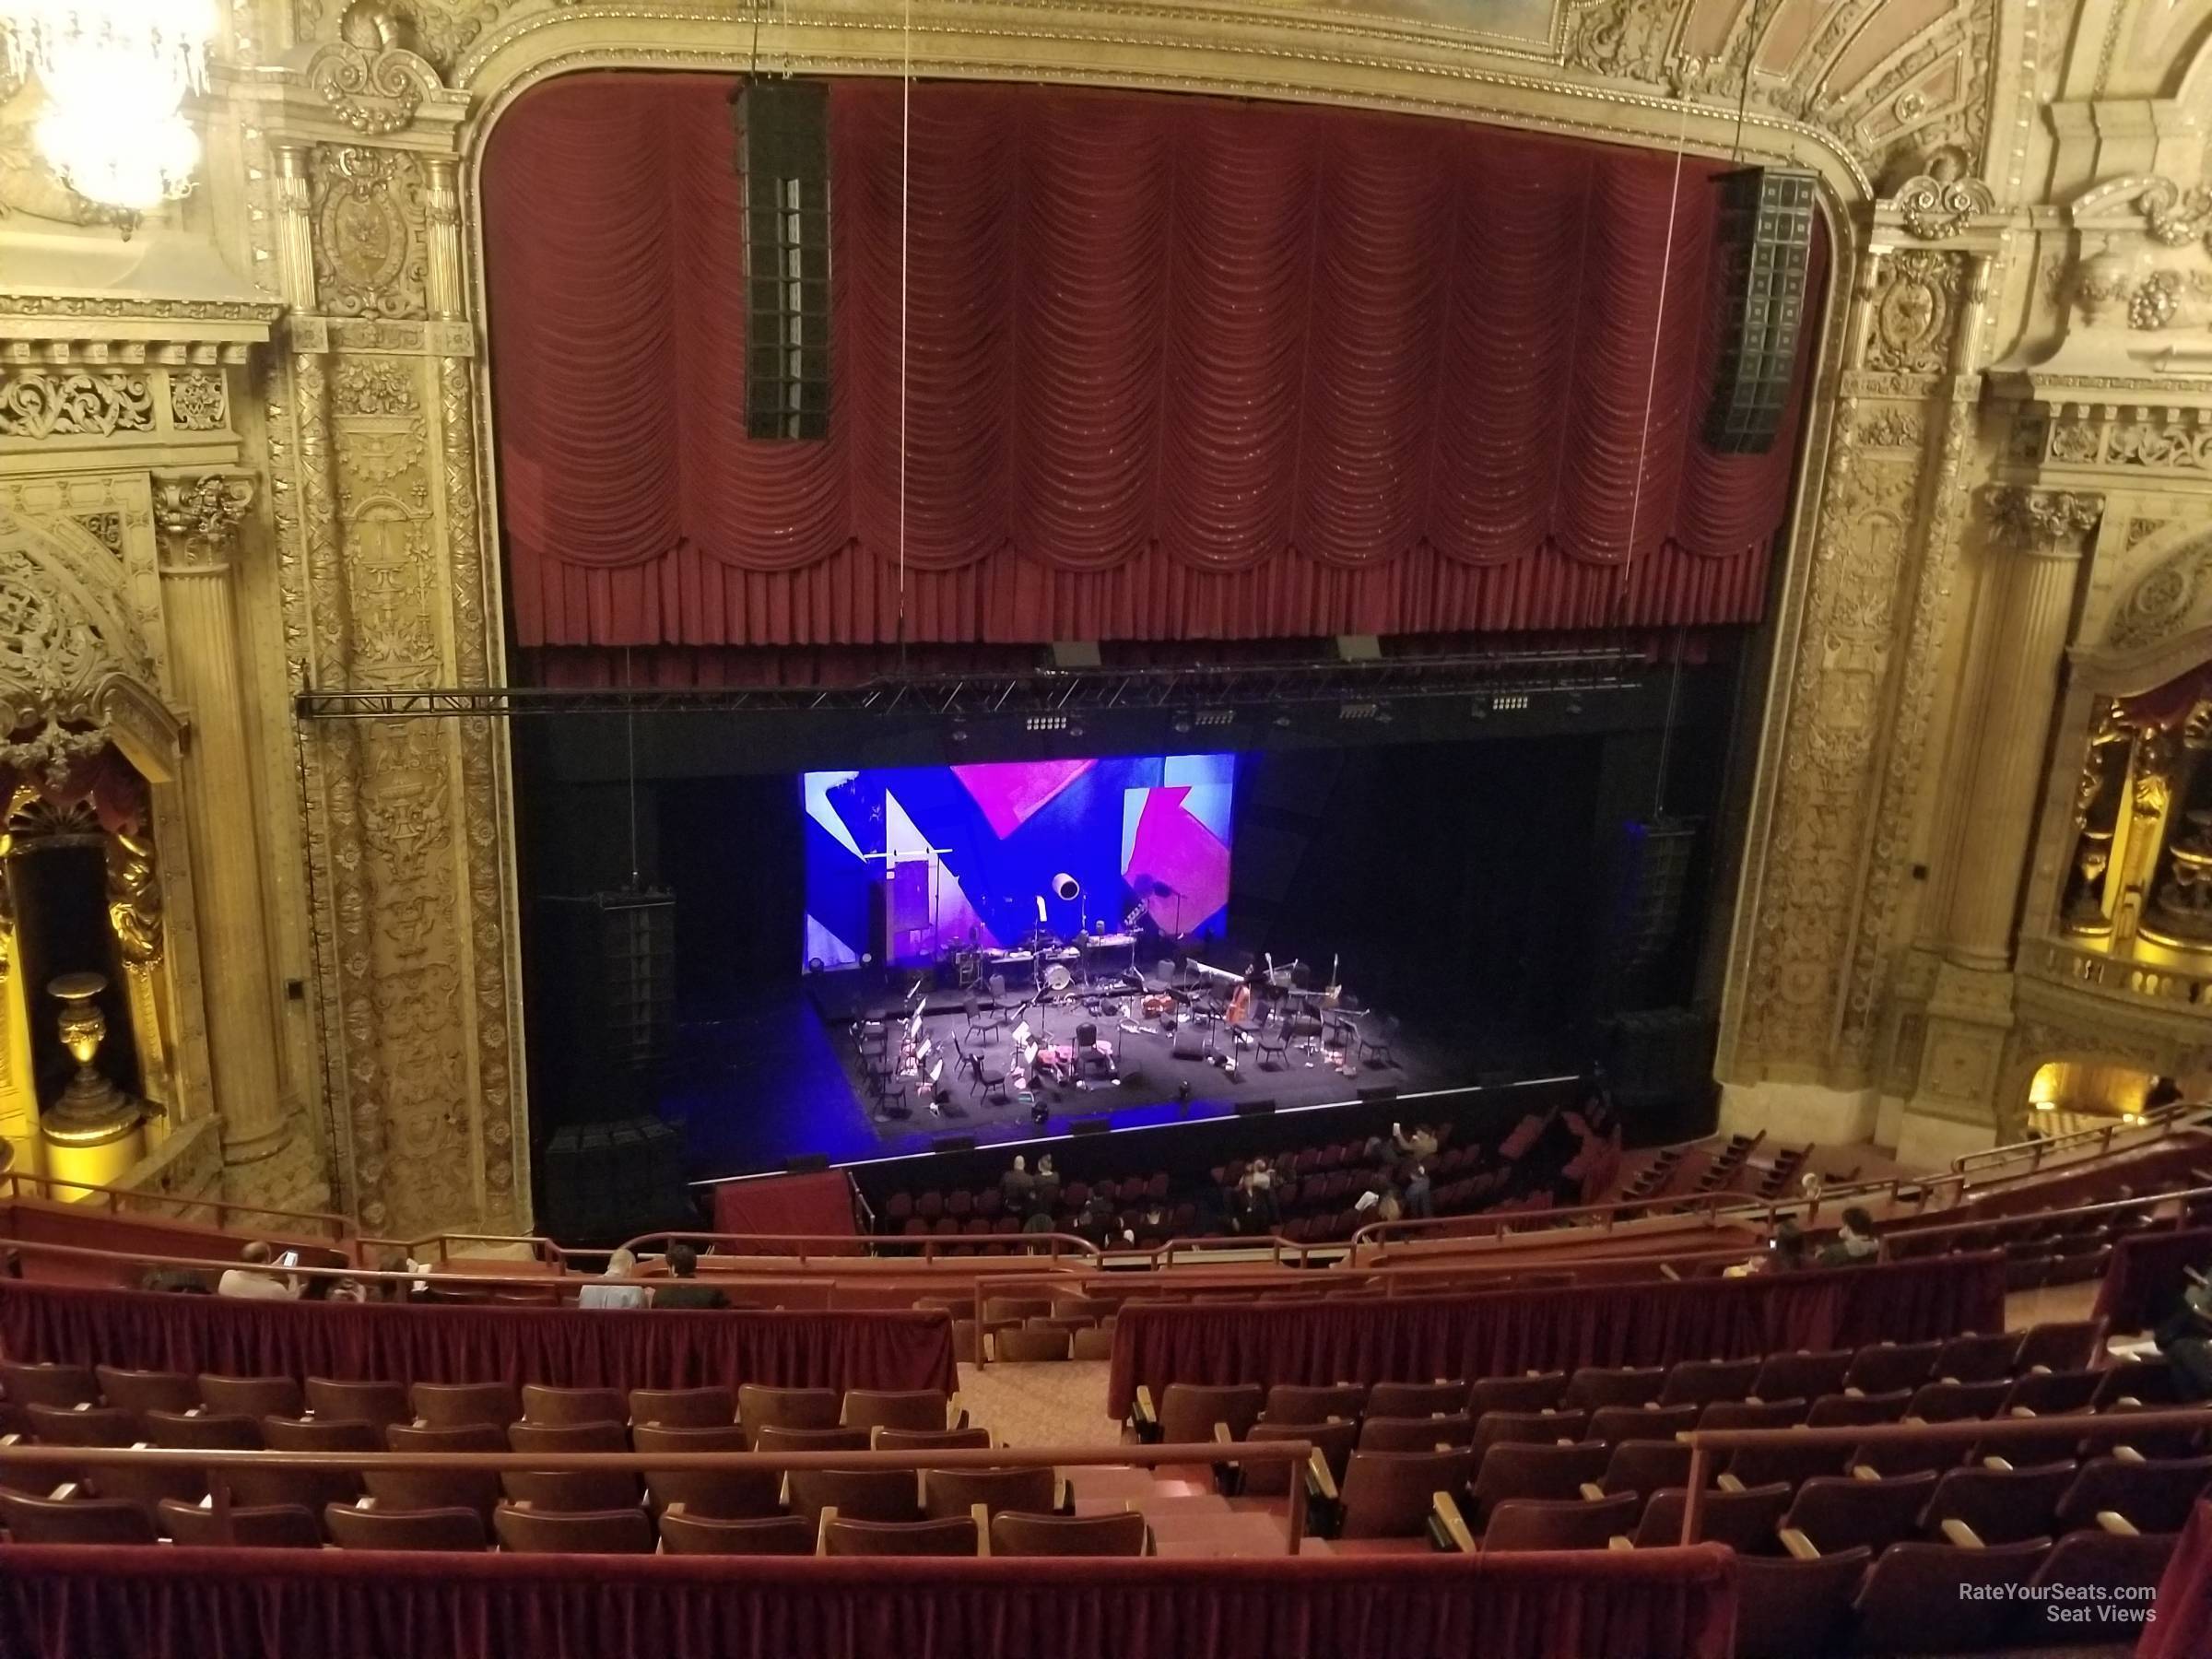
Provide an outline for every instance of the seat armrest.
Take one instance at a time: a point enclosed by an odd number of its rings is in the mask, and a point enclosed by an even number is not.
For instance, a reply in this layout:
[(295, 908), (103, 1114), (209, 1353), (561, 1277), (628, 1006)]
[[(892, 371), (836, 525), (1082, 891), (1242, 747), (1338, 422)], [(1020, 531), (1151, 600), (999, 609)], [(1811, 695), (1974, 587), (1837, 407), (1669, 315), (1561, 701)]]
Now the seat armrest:
[(1317, 1446), (1309, 1455), (1306, 1465), (1310, 1491), (1332, 1503), (1339, 1500), (1339, 1494), (1333, 1476), (1322, 1452)]
[(2123, 1514), (2116, 1511), (2105, 1510), (2097, 1512), (2095, 1518), (2100, 1527), (2108, 1534), (2124, 1536), (2138, 1536), (2138, 1529)]
[(1607, 1538), (1606, 1548), (1610, 1551), (1629, 1551), (1634, 1548), (1633, 1539), (1624, 1535), (1613, 1535)]
[(1807, 1535), (1801, 1530), (1790, 1527), (1778, 1528), (1778, 1536), (1789, 1555), (1794, 1559), (1809, 1561), (1819, 1559), (1820, 1553)]
[(827, 1543), (830, 1525), (836, 1518), (837, 1512), (834, 1506), (826, 1506), (819, 1513), (815, 1554), (818, 1556), (827, 1556), (829, 1552)]
[(988, 1508), (985, 1504), (979, 1502), (971, 1506), (971, 1516), (977, 1532), (977, 1554), (979, 1558), (987, 1558), (991, 1556), (990, 1538), (990, 1516)]
[(1732, 1474), (1724, 1472), (1717, 1476), (1715, 1484), (1720, 1490), (1727, 1492), (1740, 1492), (1747, 1489), (1742, 1480)]
[(1308, 1496), (1308, 1534), (1324, 1538), (1335, 1536), (1342, 1524), (1342, 1507), (1335, 1482), (1319, 1448), (1315, 1448), (1295, 1477), (1304, 1480)]
[(1986, 1455), (1982, 1461), (1983, 1467), (1994, 1472), (2012, 1472), (2014, 1465), (2005, 1457), (1994, 1455)]
[(1864, 1390), (1854, 1386), (1847, 1386), (1841, 1391), (1844, 1397), (1856, 1398), (1861, 1398), (1865, 1397)]
[(663, 1512), (664, 1516), (672, 1515), (682, 1520), (688, 1516), (688, 1508), (685, 1502), (680, 1500), (667, 1505)]
[(1448, 1549), (1467, 1555), (1477, 1554), (1478, 1546), (1465, 1522), (1455, 1499), (1449, 1493), (1440, 1490), (1431, 1494), (1431, 1519), (1433, 1529), (1441, 1531)]
[(2123, 1443), (2112, 1446), (2110, 1454), (2117, 1461), (2133, 1464), (2140, 1464), (2146, 1461), (2142, 1453), (2134, 1447)]
[(967, 1413), (959, 1394), (956, 1390), (947, 1398), (946, 1428), (949, 1431), (956, 1431), (967, 1427)]
[(1584, 1500), (1602, 1501), (1607, 1495), (1599, 1484), (1592, 1482), (1582, 1482), (1580, 1486), (1580, 1495)]
[(1955, 1516), (1941, 1523), (1941, 1530), (1946, 1541), (1959, 1547), (1978, 1549), (1984, 1547), (1983, 1542), (1967, 1522)]
[(1878, 1470), (1866, 1464), (1859, 1463), (1852, 1465), (1851, 1474), (1854, 1479), (1865, 1481), (1876, 1481), (1882, 1478)]
[[(1214, 1480), (1217, 1490), (1225, 1497), (1235, 1497), (1241, 1489), (1244, 1474), (1241, 1465), (1223, 1462), (1213, 1465)], [(1233, 1447), (1235, 1440), (1229, 1425), (1221, 1420), (1212, 1424), (1211, 1440), (1216, 1445), (1225, 1448)]]
[(1064, 1476), (1055, 1479), (1054, 1502), (1054, 1513), (1071, 1517), (1075, 1512), (1072, 1481)]
[(1126, 1420), (1141, 1443), (1158, 1441), (1160, 1433), (1156, 1406), (1147, 1385), (1139, 1384), (1135, 1390), (1135, 1398)]

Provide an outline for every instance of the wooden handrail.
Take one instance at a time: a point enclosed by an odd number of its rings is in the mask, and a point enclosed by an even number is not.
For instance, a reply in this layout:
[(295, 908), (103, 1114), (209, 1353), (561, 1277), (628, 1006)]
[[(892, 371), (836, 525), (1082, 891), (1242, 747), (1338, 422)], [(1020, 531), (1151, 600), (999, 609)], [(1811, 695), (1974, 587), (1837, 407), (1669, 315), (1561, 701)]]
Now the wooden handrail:
[(650, 1289), (656, 1281), (646, 1279), (608, 1280), (590, 1276), (551, 1275), (441, 1274), (432, 1270), (377, 1270), (348, 1263), (328, 1265), (279, 1266), (273, 1264), (247, 1264), (236, 1258), (205, 1258), (114, 1251), (35, 1240), (0, 1240), (0, 1253), (101, 1262), (142, 1267), (178, 1268), (218, 1273), (242, 1268), (277, 1277), (349, 1279), (367, 1285), (382, 1283), (410, 1285), (418, 1281), (435, 1287), (446, 1286), (474, 1293), (509, 1285), (542, 1292), (553, 1288), (598, 1282), (632, 1283)]
[(2099, 1142), (2100, 1153), (2109, 1151), (2115, 1136), (2155, 1131), (2146, 1137), (2152, 1141), (2167, 1137), (2180, 1118), (2206, 1111), (2206, 1101), (2175, 1101), (2141, 1114), (2134, 1124), (2119, 1120), (2055, 1135), (2032, 1137), (1953, 1158), (1948, 1168), (1957, 1174), (1969, 1174), (1996, 1163), (2028, 1161), (2032, 1169), (2040, 1167), (2044, 1158), (2054, 1152)]
[(1926, 1424), (1885, 1424), (1836, 1427), (1690, 1430), (1677, 1437), (1691, 1450), (1680, 1542), (1695, 1543), (1701, 1525), (1712, 1453), (1749, 1448), (1783, 1447), (1796, 1448), (2000, 1443), (2008, 1441), (2047, 1440), (2056, 1431), (2082, 1440), (2122, 1440), (2145, 1431), (2212, 1429), (2212, 1406), (2167, 1409), (2061, 1413), (2047, 1416), (1961, 1420)]
[[(1138, 1253), (1104, 1250), (1077, 1236), (1057, 1232), (1029, 1234), (878, 1236), (797, 1233), (730, 1234), (661, 1229), (625, 1241), (621, 1246), (641, 1254), (664, 1253), (647, 1246), (683, 1242), (707, 1248), (794, 1242), (840, 1247), (817, 1253), (850, 1264), (856, 1249), (865, 1259), (897, 1261), (909, 1258), (873, 1255), (878, 1248), (908, 1249), (922, 1246), (914, 1260), (935, 1260), (940, 1252), (933, 1247), (974, 1249), (980, 1242), (1014, 1246), (1045, 1243), (1047, 1259), (1058, 1261), (1062, 1254), (1088, 1254), (1097, 1264), (1109, 1254), (1119, 1256)], [(604, 1252), (563, 1251), (561, 1255), (601, 1255)], [(733, 1254), (774, 1254), (779, 1253), (733, 1250)], [(804, 1251), (791, 1259), (803, 1265), (808, 1261)]]
[(1057, 1466), (1123, 1466), (1237, 1463), (1303, 1463), (1313, 1449), (1312, 1441), (1265, 1440), (1139, 1445), (744, 1453), (605, 1453), (304, 1452), (185, 1448), (0, 1445), (0, 1467), (180, 1467), (201, 1469), (291, 1467), (317, 1470), (400, 1471), (714, 1473), (756, 1470), (909, 1470)]
[[(21, 1190), (26, 1184), (42, 1189), (60, 1189), (105, 1196), (109, 1213), (121, 1213), (125, 1201), (132, 1205), (169, 1205), (186, 1209), (214, 1210), (219, 1218), (230, 1214), (305, 1221), (334, 1229), (334, 1241), (347, 1240), (358, 1231), (352, 1219), (333, 1212), (314, 1212), (234, 1202), (210, 1196), (195, 1196), (135, 1190), (31, 1173), (11, 1168), (0, 1171), (8, 1185), (11, 1200), (27, 1196)], [(75, 1204), (79, 1200), (53, 1200), (57, 1203)]]
[(1900, 1226), (1890, 1236), (1894, 1239), (1916, 1242), (1934, 1238), (2033, 1223), (2053, 1224), (2085, 1217), (2150, 1208), (2171, 1204), (2177, 1205), (2176, 1228), (2186, 1226), (2188, 1206), (2200, 1199), (2212, 1199), (2212, 1185), (2200, 1185), (2082, 1205), (2056, 1210), (2027, 1210), (2015, 1214), (1943, 1222), (1924, 1227), (1913, 1225)]

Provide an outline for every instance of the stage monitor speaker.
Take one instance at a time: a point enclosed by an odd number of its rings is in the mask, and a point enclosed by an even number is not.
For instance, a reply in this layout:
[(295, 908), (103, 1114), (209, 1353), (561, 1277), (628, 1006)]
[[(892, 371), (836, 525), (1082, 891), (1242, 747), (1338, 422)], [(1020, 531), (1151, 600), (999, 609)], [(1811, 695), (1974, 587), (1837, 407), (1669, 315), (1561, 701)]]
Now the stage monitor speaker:
[(786, 1160), (785, 1172), (791, 1174), (807, 1174), (826, 1171), (830, 1166), (828, 1155), (819, 1153), (811, 1153), (792, 1158)]
[(1376, 1106), (1395, 1104), (1399, 1093), (1395, 1087), (1385, 1086), (1361, 1088), (1358, 1091), (1358, 1099), (1362, 1105)]
[(830, 385), (830, 191), (828, 90), (824, 82), (786, 78), (747, 80), (733, 101), (739, 139), (737, 166), (743, 181), (746, 296), (746, 407), (747, 436), (753, 439), (819, 440), (828, 437)]
[(1100, 646), (1096, 641), (1055, 641), (1051, 644), (1050, 651), (1053, 668), (1063, 671), (1096, 669), (1101, 665)]
[(1246, 1117), (1272, 1115), (1277, 1111), (1277, 1101), (1271, 1098), (1239, 1101), (1235, 1107), (1236, 1116)]
[(964, 1135), (940, 1136), (932, 1142), (933, 1153), (950, 1154), (973, 1152), (978, 1146), (974, 1135)]
[(1722, 347), (1703, 429), (1706, 447), (1721, 453), (1765, 453), (1778, 436), (1786, 412), (1807, 300), (1808, 269), (1816, 206), (1816, 176), (1806, 169), (1755, 168), (1731, 171), (1712, 181), (1721, 194), (1717, 226)]
[(1070, 1122), (1069, 1130), (1071, 1135), (1079, 1136), (1100, 1135), (1110, 1132), (1112, 1126), (1111, 1116), (1100, 1115), (1075, 1119)]

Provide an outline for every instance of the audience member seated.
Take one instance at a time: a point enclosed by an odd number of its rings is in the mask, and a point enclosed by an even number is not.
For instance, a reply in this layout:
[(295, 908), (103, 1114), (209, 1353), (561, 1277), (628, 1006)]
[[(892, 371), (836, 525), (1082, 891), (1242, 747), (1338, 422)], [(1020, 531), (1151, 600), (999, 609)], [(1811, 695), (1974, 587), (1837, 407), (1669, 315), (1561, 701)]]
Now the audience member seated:
[(665, 1257), (670, 1272), (679, 1283), (660, 1287), (653, 1291), (652, 1303), (653, 1308), (724, 1309), (730, 1306), (726, 1295), (720, 1288), (697, 1283), (698, 1253), (688, 1243), (677, 1242), (670, 1247)]
[(1818, 1266), (1830, 1267), (1869, 1265), (1879, 1259), (1881, 1247), (1872, 1218), (1864, 1207), (1854, 1206), (1843, 1211), (1837, 1239), (1821, 1250), (1817, 1259)]
[(297, 1283), (267, 1270), (273, 1259), (272, 1248), (265, 1241), (256, 1241), (247, 1243), (240, 1253), (241, 1266), (225, 1270), (218, 1280), (217, 1295), (229, 1298), (268, 1300), (294, 1300), (300, 1295)]
[(647, 1306), (646, 1287), (629, 1282), (638, 1260), (634, 1253), (624, 1245), (610, 1253), (600, 1282), (582, 1287), (578, 1298), (579, 1307), (636, 1309)]

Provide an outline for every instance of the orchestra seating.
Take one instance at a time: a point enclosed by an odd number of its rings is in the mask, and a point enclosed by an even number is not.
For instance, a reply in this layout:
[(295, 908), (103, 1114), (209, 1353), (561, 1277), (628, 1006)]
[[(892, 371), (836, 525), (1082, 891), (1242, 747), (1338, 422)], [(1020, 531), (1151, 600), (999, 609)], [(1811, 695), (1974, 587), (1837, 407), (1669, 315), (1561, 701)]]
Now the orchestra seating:
[[(2212, 1418), (2145, 1418), (2177, 1403), (2168, 1366), (2106, 1353), (2100, 1318), (2006, 1328), (2005, 1293), (2022, 1260), (2127, 1259), (2169, 1277), (2205, 1259), (2201, 1204), (2138, 1202), (1888, 1230), (1888, 1263), (1852, 1268), (1426, 1294), (1384, 1274), (1256, 1289), (1158, 1269), (1130, 1283), (961, 1280), (903, 1313), (780, 1313), (238, 1301), (0, 1281), (0, 1442), (50, 1460), (0, 1465), (0, 1651), (54, 1659), (83, 1653), (329, 1655), (409, 1651), (409, 1630), (459, 1630), (452, 1653), (687, 1653), (712, 1627), (719, 1652), (1144, 1652), (1144, 1620), (1194, 1595), (1256, 1610), (1230, 1653), (1417, 1653), (1443, 1627), (1453, 1652), (1726, 1655), (2009, 1650), (2050, 1641), (2049, 1596), (2142, 1609), (2212, 1484)], [(1108, 1405), (1132, 1442), (1191, 1448), (1187, 1464), (954, 1468), (928, 1461), (1003, 1453), (952, 1390), (980, 1331), (994, 1361), (1111, 1357)], [(102, 1457), (138, 1446), (255, 1458), (236, 1468)], [(749, 1453), (771, 1463), (655, 1469), (646, 1459)], [(1239, 1461), (1236, 1447), (1310, 1443), (1304, 1463)], [(1693, 1467), (1703, 1488), (1696, 1548), (1680, 1548)], [(1705, 1452), (1693, 1437), (1763, 1430), (1782, 1437)], [(832, 1467), (860, 1453), (899, 1453), (900, 1466)], [(1378, 1646), (1375, 1608), (1411, 1622)]]

